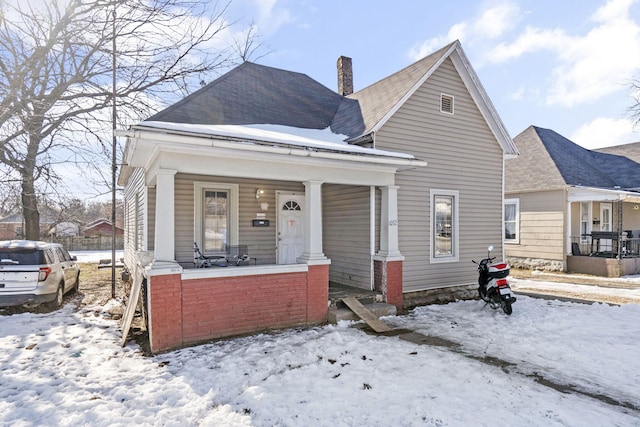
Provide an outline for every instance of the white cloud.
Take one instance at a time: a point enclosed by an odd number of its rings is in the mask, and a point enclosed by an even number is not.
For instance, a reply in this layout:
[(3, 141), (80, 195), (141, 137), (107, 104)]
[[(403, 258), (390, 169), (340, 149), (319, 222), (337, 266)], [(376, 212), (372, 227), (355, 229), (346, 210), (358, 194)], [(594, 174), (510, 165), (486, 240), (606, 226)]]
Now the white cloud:
[(633, 121), (627, 119), (616, 119), (600, 117), (580, 127), (569, 139), (586, 148), (591, 149), (606, 147), (640, 141), (640, 133), (634, 131)]
[(538, 51), (552, 51), (557, 65), (551, 71), (551, 87), (546, 95), (547, 105), (561, 105), (569, 107), (584, 103), (593, 102), (604, 96), (625, 88), (626, 84), (640, 69), (640, 44), (631, 42), (640, 38), (640, 26), (629, 15), (629, 9), (638, 0), (609, 0), (590, 17), (594, 25), (585, 35), (570, 36), (562, 29), (547, 29), (528, 27), (513, 43), (501, 43), (489, 53), (488, 58), (491, 62), (497, 63), (520, 57)]
[(515, 27), (521, 15), (521, 11), (515, 3), (505, 1), (482, 11), (475, 17), (467, 21), (454, 24), (447, 33), (430, 38), (416, 44), (409, 50), (409, 57), (413, 60), (417, 60), (431, 53), (446, 44), (455, 40), (463, 41), (468, 40), (491, 39), (498, 38), (508, 31)]
[(539, 90), (535, 88), (527, 88), (523, 85), (520, 85), (517, 89), (509, 94), (509, 97), (514, 100), (519, 101), (525, 99), (526, 96), (530, 96), (534, 98), (539, 98), (540, 94)]
[(295, 18), (290, 10), (277, 4), (279, 0), (255, 0), (254, 3), (258, 12), (257, 24), (260, 29), (261, 34), (267, 35), (275, 33), (281, 26), (295, 21)]
[(490, 8), (481, 13), (479, 17), (473, 20), (472, 26), (473, 30), (473, 35), (481, 35), (493, 39), (501, 36), (506, 32), (513, 28), (517, 19), (520, 14), (520, 9), (514, 4), (506, 2)]

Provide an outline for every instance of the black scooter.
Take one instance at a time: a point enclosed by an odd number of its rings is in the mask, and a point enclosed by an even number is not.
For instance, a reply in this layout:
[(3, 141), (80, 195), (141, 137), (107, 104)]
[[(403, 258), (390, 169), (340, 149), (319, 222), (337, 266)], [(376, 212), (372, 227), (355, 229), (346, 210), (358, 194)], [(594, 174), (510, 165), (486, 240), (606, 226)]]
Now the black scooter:
[(512, 304), (516, 301), (516, 297), (512, 296), (510, 287), (507, 278), (510, 271), (510, 266), (506, 263), (489, 264), (497, 257), (491, 257), (491, 252), (494, 246), (488, 246), (488, 257), (478, 262), (472, 260), (473, 263), (478, 265), (478, 271), (479, 275), (478, 280), (479, 287), (478, 290), (480, 298), (488, 304), (494, 309), (501, 308), (508, 315), (512, 314)]

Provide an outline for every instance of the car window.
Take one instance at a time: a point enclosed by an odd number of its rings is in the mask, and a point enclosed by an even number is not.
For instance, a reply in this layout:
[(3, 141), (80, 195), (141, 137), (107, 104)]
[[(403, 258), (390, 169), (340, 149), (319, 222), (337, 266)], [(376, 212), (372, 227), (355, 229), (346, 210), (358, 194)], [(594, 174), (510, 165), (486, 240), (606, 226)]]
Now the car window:
[(59, 248), (62, 254), (65, 261), (70, 261), (72, 260), (70, 255), (67, 250), (63, 248)]
[(4, 264), (36, 265), (46, 264), (45, 257), (42, 251), (36, 249), (26, 248), (0, 248), (0, 262)]
[(44, 251), (44, 255), (46, 262), (46, 264), (53, 264), (57, 261), (55, 261), (55, 257), (51, 249), (47, 249)]
[(64, 255), (64, 254), (61, 248), (59, 247), (55, 247), (54, 250), (57, 255), (58, 258), (60, 262), (62, 262), (66, 261)]

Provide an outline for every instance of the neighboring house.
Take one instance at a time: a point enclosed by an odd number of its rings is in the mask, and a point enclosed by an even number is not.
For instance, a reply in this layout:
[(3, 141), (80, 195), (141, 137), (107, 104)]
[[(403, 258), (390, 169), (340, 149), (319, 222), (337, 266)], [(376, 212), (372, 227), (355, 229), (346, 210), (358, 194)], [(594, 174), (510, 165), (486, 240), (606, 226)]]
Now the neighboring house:
[[(0, 240), (24, 239), (24, 222), (22, 214), (16, 213), (0, 218)], [(57, 213), (51, 210), (45, 209), (45, 212), (40, 214), (40, 232), (42, 238), (46, 237), (56, 220)]]
[(61, 222), (57, 224), (49, 230), (49, 235), (55, 237), (77, 237), (79, 234), (80, 227), (78, 223), (70, 221), (64, 221), (66, 222)]
[[(338, 94), (305, 75), (246, 62), (160, 113), (122, 133), (127, 139), (119, 183), (125, 187), (125, 264), (134, 275), (145, 274), (151, 350), (156, 352), (211, 339), (272, 328), (327, 322), (329, 290), (333, 283), (378, 292), (385, 301), (399, 309), (434, 298), (475, 290), (476, 271), (470, 260), (482, 258), (491, 243), (497, 256), (502, 256), (503, 159), (518, 153), (459, 43), (455, 42), (354, 94), (350, 58), (341, 57), (338, 62)], [(229, 247), (244, 246), (256, 265), (194, 269), (194, 241), (208, 256), (224, 256)]]
[(615, 147), (594, 151), (583, 148), (551, 130), (531, 126), (513, 139), (521, 155), (505, 163), (505, 251), (511, 266), (615, 276), (640, 273), (639, 250), (640, 232), (640, 165), (630, 158), (605, 152), (625, 153), (633, 147)]
[(596, 151), (604, 153), (609, 154), (617, 155), (626, 157), (636, 162), (640, 163), (640, 142), (635, 142), (637, 143), (632, 143), (602, 148), (595, 150)]
[[(112, 222), (110, 220), (102, 218), (94, 221), (86, 225), (82, 230), (82, 235), (86, 237), (101, 236), (111, 236), (113, 232)], [(124, 229), (120, 227), (116, 226), (115, 231), (116, 235), (124, 235)]]
[(0, 218), (0, 240), (22, 239), (24, 226), (23, 225), (23, 218), (21, 214), (13, 214)]

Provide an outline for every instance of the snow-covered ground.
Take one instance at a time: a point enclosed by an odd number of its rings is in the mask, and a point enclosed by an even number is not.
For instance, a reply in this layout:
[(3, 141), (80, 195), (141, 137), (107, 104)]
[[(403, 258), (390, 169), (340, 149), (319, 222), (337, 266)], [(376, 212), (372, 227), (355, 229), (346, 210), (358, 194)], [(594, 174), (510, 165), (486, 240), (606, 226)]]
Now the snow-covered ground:
[[(108, 259), (110, 260), (112, 256), (112, 251), (70, 251), (70, 255), (77, 257), (77, 261), (81, 263), (97, 263), (101, 260)], [(115, 254), (116, 256), (116, 260), (120, 260), (123, 256), (124, 253), (123, 250), (116, 250)]]
[[(216, 342), (144, 358), (135, 342), (119, 347), (118, 322), (106, 314), (118, 302), (113, 300), (105, 307), (76, 307), (79, 296), (58, 311), (45, 314), (26, 313), (0, 317), (0, 425), (21, 426), (395, 426), (640, 426), (640, 305), (579, 304), (519, 296), (511, 316), (490, 309), (477, 300), (421, 307), (404, 316), (383, 319), (394, 327), (419, 333), (376, 337), (350, 323), (284, 331)], [(421, 335), (441, 338), (440, 343), (455, 342), (457, 346), (421, 344)]]

